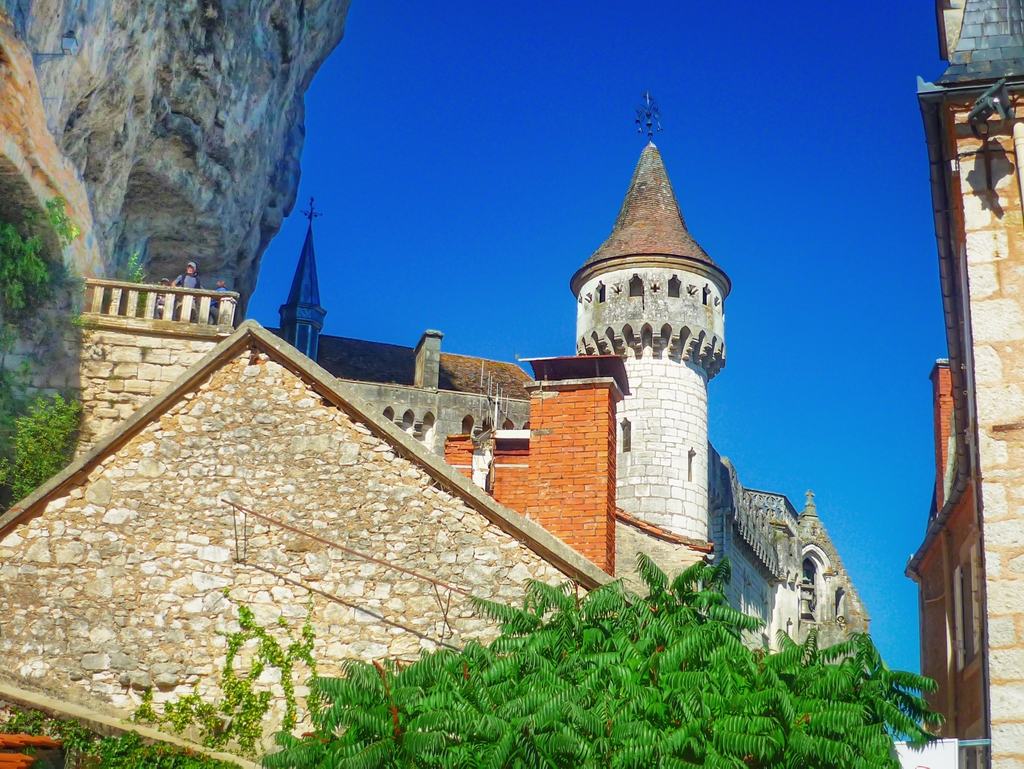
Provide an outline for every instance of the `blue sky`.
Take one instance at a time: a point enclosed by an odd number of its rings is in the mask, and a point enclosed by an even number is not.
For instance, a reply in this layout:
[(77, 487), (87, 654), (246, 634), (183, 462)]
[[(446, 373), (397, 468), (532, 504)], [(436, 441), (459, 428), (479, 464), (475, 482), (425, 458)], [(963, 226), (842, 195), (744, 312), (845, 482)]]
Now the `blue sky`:
[(266, 253), (249, 316), (275, 327), (306, 229), (299, 211), (312, 194), (324, 216), (316, 222), (316, 246), (327, 333), (413, 346), (426, 327), (445, 331), (444, 350), (502, 359), (574, 353), (575, 303), (567, 281), (610, 231), (644, 142), (632, 125), (640, 94), (649, 89), (660, 104), (664, 129), (656, 138), (691, 232), (734, 282), (726, 304), (728, 365), (710, 385), (711, 442), (737, 465), (744, 486), (785, 492), (801, 509), (806, 489), (815, 489), (819, 512), (872, 615), (872, 633), (891, 666), (919, 669), (916, 591), (902, 569), (922, 538), (934, 478), (929, 371), (945, 351), (923, 132), (915, 95), (915, 75), (933, 79), (941, 73), (932, 1), (896, 3), (703, 3), (658, 0), (642, 3), (450, 2), (430, 4), (354, 0), (345, 38), (317, 75), (308, 93), (300, 203)]

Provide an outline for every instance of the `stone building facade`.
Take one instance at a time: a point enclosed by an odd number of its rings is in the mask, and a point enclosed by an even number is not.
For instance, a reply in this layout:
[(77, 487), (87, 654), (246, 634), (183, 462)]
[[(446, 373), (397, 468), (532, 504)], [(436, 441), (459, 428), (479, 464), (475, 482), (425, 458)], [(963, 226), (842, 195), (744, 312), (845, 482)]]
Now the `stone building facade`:
[(943, 735), (991, 742), (990, 753), (983, 745), (965, 752), (966, 766), (1018, 767), (1024, 763), (1024, 484), (1024, 442), (1020, 439), (1024, 428), (1024, 245), (1022, 205), (1024, 146), (1024, 5), (1018, 0), (968, 0), (959, 4), (938, 0), (940, 56), (950, 65), (934, 83), (919, 82), (918, 96), (926, 135), (948, 356), (933, 373), (936, 426), (936, 486), (923, 540), (906, 571), (919, 585), (923, 671), (940, 682), (932, 703), (947, 717)]
[[(521, 602), (528, 579), (557, 583), (570, 579), (590, 588), (611, 578), (543, 528), (502, 507), (393, 424), (366, 410), (327, 372), (254, 323), (249, 321), (54, 479), (0, 517), (0, 645), (6, 661), (5, 675), (33, 688), (126, 717), (140, 704), (143, 689), (153, 686), (157, 703), (198, 690), (203, 699), (216, 700), (225, 654), (225, 632), (238, 631), (238, 605), (250, 606), (258, 622), (285, 640), (284, 624), (296, 631), (308, 614), (316, 632), (315, 652), (320, 674), (336, 674), (343, 659), (414, 658), (422, 650), (493, 638), (496, 626), (471, 605), (469, 595), (509, 604)], [(281, 721), (285, 700), (278, 670), (268, 670), (260, 680), (274, 702), (268, 730)], [(297, 691), (301, 696), (308, 671), (295, 669)]]

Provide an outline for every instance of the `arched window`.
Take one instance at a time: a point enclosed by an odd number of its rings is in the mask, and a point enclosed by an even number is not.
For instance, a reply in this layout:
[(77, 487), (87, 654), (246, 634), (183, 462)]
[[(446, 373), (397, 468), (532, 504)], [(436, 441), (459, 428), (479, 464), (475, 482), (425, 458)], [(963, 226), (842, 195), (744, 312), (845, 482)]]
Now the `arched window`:
[(412, 435), (415, 428), (415, 413), (411, 410), (407, 410), (404, 414), (402, 420), (402, 429), (409, 434)]
[(597, 284), (596, 292), (597, 302), (602, 303), (606, 301), (606, 286), (602, 283)]
[(804, 581), (812, 584), (816, 584), (817, 569), (813, 559), (808, 557), (803, 561), (803, 575)]
[(394, 422), (394, 410), (390, 407), (386, 407), (383, 413), (383, 417), (389, 421)]
[(644, 292), (643, 283), (642, 279), (637, 275), (635, 273), (629, 282), (629, 297), (642, 297)]
[(631, 422), (627, 419), (623, 419), (621, 423), (621, 449), (623, 453), (631, 452)]
[(474, 422), (472, 415), (466, 415), (462, 421), (461, 434), (466, 435), (471, 435), (473, 430)]
[(522, 429), (527, 430), (531, 429), (530, 428), (530, 421), (528, 420), (523, 424)]
[(502, 430), (510, 430), (514, 429), (514, 422), (510, 419), (506, 419), (502, 425)]
[(423, 417), (422, 428), (422, 438), (423, 442), (428, 449), (433, 450), (433, 446), (435, 433), (435, 417), (430, 411)]
[(670, 279), (668, 285), (668, 296), (677, 298), (680, 297), (681, 287), (681, 282), (677, 276), (673, 275)]

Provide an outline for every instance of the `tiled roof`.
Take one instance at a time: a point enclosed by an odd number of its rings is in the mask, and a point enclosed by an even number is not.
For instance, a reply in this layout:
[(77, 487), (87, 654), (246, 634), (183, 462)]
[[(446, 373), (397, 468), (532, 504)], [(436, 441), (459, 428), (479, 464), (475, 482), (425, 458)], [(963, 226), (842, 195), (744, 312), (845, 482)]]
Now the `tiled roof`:
[(1024, 75), (1024, 0), (967, 0), (960, 37), (956, 50), (951, 57), (950, 66), (938, 82), (946, 84), (984, 80), (992, 80), (1004, 77)]
[[(390, 383), (412, 386), (415, 367), (415, 350), (411, 347), (320, 334), (319, 343), (318, 363), (333, 375), (342, 379), (379, 383)], [(439, 389), (466, 393), (487, 394), (488, 378), (500, 388), (504, 396), (526, 400), (530, 397), (523, 385), (533, 380), (525, 371), (515, 364), (441, 352)]]
[(649, 143), (642, 153), (611, 234), (584, 264), (580, 271), (603, 262), (616, 262), (632, 256), (651, 255), (674, 256), (716, 267), (713, 261), (688, 231), (659, 151), (653, 143)]

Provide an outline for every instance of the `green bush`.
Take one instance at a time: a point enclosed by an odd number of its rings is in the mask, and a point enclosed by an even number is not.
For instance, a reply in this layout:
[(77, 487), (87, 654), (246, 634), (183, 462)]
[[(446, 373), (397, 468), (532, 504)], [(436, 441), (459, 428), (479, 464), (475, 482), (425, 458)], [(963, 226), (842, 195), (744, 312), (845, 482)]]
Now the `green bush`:
[(275, 738), (283, 749), (262, 759), (268, 769), (369, 769), (483, 767), (502, 769), (620, 769), (703, 767), (742, 769), (863, 769), (900, 766), (891, 754), (894, 733), (920, 742), (930, 738), (926, 728), (940, 721), (917, 692), (935, 689), (931, 679), (888, 669), (867, 635), (853, 635), (839, 645), (820, 650), (814, 633), (801, 645), (780, 634), (780, 652), (745, 647), (741, 633), (759, 629), (763, 623), (728, 606), (723, 592), (731, 574), (728, 560), (715, 567), (697, 563), (671, 581), (645, 556), (638, 557), (638, 569), (650, 593), (644, 598), (629, 594), (618, 581), (581, 596), (576, 585), (530, 584), (523, 610), (480, 601), (477, 605), (500, 623), (502, 635), (488, 646), (470, 643), (462, 651), (437, 651), (407, 666), (347, 661), (342, 678), (317, 678), (313, 687), (322, 704), (312, 715), (316, 732), (298, 739), (284, 731)]
[(162, 743), (146, 743), (135, 731), (116, 736), (100, 737), (76, 720), (64, 720), (50, 717), (40, 712), (11, 708), (6, 722), (0, 725), (0, 733), (46, 735), (63, 743), (69, 769), (142, 769), (238, 769), (237, 764), (212, 758), (188, 749)]
[(50, 398), (38, 397), (33, 405), (29, 406), (27, 414), (15, 420), (15, 428), (13, 460), (5, 458), (0, 462), (0, 485), (9, 487), (14, 500), (24, 499), (43, 483), (62, 469), (71, 459), (76, 444), (82, 411), (82, 405), (76, 400), (66, 400), (59, 395), (55, 395)]

